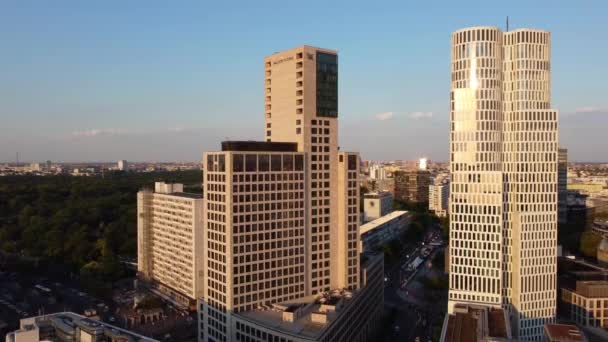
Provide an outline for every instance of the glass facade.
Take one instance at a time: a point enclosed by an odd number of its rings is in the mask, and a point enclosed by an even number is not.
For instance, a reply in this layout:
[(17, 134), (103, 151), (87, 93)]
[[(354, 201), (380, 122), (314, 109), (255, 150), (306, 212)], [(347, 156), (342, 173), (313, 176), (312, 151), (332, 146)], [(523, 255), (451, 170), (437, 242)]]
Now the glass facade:
[(322, 117), (338, 117), (338, 72), (337, 55), (319, 52), (317, 52), (317, 76), (316, 74), (317, 92), (316, 102), (317, 110), (317, 116)]

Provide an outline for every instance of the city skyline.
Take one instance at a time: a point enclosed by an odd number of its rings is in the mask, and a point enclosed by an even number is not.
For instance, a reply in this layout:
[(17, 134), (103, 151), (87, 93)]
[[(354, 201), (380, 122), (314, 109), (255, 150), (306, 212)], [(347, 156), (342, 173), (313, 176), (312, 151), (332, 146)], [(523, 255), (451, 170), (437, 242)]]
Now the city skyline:
[[(18, 62), (9, 43), (7, 79), (16, 87), (0, 85), (0, 101), (7, 100), (7, 108), (28, 111), (11, 117), (0, 129), (0, 334), (9, 342), (144, 336), (150, 339), (209, 342), (521, 341), (608, 340), (608, 164), (603, 132), (608, 125), (608, 108), (600, 104), (570, 107), (586, 98), (601, 99), (603, 66), (581, 61), (598, 51), (580, 54), (580, 44), (590, 37), (563, 40), (572, 32), (554, 27), (553, 8), (540, 24), (488, 25), (478, 18), (473, 24), (453, 26), (457, 11), (439, 21), (445, 8), (438, 10), (432, 28), (423, 15), (406, 24), (385, 21), (386, 27), (367, 26), (379, 20), (347, 6), (269, 7), (263, 4), (242, 16), (246, 9), (218, 4), (204, 12), (210, 23), (192, 23), (194, 10), (181, 22), (172, 20), (181, 7), (90, 5), (57, 6), (66, 18), (34, 36), (61, 34), (66, 46), (55, 46), (56, 40), (42, 40), (35, 46), (58, 54), (31, 53)], [(188, 45), (202, 26), (212, 28), (201, 41), (205, 49)], [(30, 160), (17, 142), (27, 142), (42, 157)], [(258, 55), (258, 47), (278, 46), (295, 39), (301, 42)], [(82, 115), (71, 110), (96, 104), (102, 109)], [(77, 32), (68, 29), (83, 16), (93, 15)], [(417, 28), (400, 39), (413, 39), (402, 46), (398, 36), (406, 26)], [(351, 19), (358, 18), (359, 38), (347, 28)], [(30, 23), (32, 28), (57, 19), (52, 15)], [(598, 158), (597, 163), (577, 163), (577, 155)], [(41, 8), (24, 3), (19, 9), (33, 14)], [(51, 153), (63, 154), (82, 162), (65, 161)], [(37, 116), (64, 108), (56, 117)], [(311, 44), (305, 37), (315, 37), (327, 43)], [(401, 15), (394, 10), (381, 13), (387, 18)], [(529, 20), (540, 7), (524, 11)], [(484, 10), (472, 10), (471, 17), (484, 16)], [(184, 44), (179, 51), (159, 47)], [(197, 116), (196, 108), (214, 109)], [(346, 50), (330, 43), (343, 40)], [(436, 67), (447, 57), (447, 69)], [(107, 52), (94, 54), (105, 43)], [(365, 115), (371, 107), (384, 109)], [(448, 79), (449, 88), (436, 86)], [(565, 70), (577, 72), (564, 78)]]
[[(342, 150), (360, 150), (362, 159), (380, 160), (413, 159), (423, 155), (439, 161), (447, 161), (449, 121), (445, 94), (449, 86), (448, 71), (449, 32), (473, 24), (503, 27), (506, 15), (511, 15), (511, 28), (538, 27), (553, 32), (553, 96), (560, 111), (560, 145), (569, 149), (572, 161), (604, 161), (602, 128), (608, 124), (608, 106), (603, 97), (602, 80), (608, 76), (603, 59), (605, 46), (596, 43), (607, 29), (599, 10), (607, 5), (599, 0), (592, 6), (557, 6), (552, 1), (531, 5), (516, 1), (491, 10), (475, 9), (468, 4), (440, 6), (432, 11), (424, 3), (413, 10), (394, 3), (371, 11), (327, 4), (323, 13), (314, 12), (315, 5), (248, 8), (235, 9), (219, 4), (206, 8), (191, 6), (165, 8), (161, 6), (108, 3), (92, 6), (75, 3), (49, 8), (39, 4), (1, 5), (3, 13), (10, 13), (0, 25), (6, 48), (0, 62), (7, 66), (7, 75), (0, 84), (4, 120), (0, 133), (0, 162), (13, 162), (18, 151), (23, 161), (55, 160), (68, 162), (117, 160), (200, 161), (202, 151), (214, 148), (216, 141), (237, 137), (254, 140), (261, 140), (262, 123), (257, 120), (264, 110), (259, 65), (268, 52), (292, 48), (301, 44), (335, 47), (342, 57), (340, 86)], [(315, 14), (322, 24), (290, 25), (293, 17)], [(261, 13), (276, 15), (277, 20), (261, 23), (255, 19)]]

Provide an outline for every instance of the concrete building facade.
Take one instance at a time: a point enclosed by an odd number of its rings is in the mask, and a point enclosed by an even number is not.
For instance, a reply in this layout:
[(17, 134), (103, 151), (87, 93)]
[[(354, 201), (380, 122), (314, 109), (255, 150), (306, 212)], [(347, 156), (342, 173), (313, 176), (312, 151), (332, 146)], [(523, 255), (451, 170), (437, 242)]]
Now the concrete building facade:
[(561, 288), (561, 299), (569, 308), (570, 317), (575, 323), (585, 327), (591, 327), (608, 328), (608, 281), (577, 281), (575, 289), (567, 288)]
[(388, 214), (393, 211), (393, 195), (389, 192), (383, 191), (378, 192), (374, 192), (366, 193), (363, 197), (364, 221), (367, 222), (377, 219)]
[(439, 217), (446, 217), (448, 213), (449, 195), (449, 183), (445, 183), (441, 184), (433, 184), (429, 186), (429, 210), (435, 213)]
[(428, 203), (429, 199), (430, 172), (426, 170), (418, 169), (416, 170), (399, 170), (394, 172), (394, 187), (395, 199), (406, 202), (417, 203)]
[(310, 242), (307, 253), (306, 283), (306, 292), (312, 294), (326, 291), (331, 288), (330, 265), (330, 249), (331, 227), (338, 224), (337, 208), (338, 144), (338, 128), (337, 124), (338, 110), (338, 56), (336, 51), (306, 46), (275, 53), (264, 59), (265, 80), (265, 136), (267, 141), (280, 142), (296, 142), (299, 151), (307, 153), (307, 168), (310, 173), (310, 181), (306, 184), (309, 202), (306, 216)]
[(200, 257), (203, 253), (203, 202), (202, 195), (183, 192), (183, 185), (156, 182), (154, 191), (146, 188), (138, 193), (138, 276), (145, 284), (150, 285), (151, 289), (179, 305), (193, 307), (198, 299), (203, 293), (203, 263)]
[[(332, 341), (347, 341), (349, 337), (366, 335), (376, 320), (383, 302), (365, 303), (366, 298), (382, 296), (383, 287), (368, 286), (365, 272), (361, 272), (359, 242), (360, 208), (359, 183), (360, 161), (357, 153), (339, 151), (337, 124), (337, 53), (332, 50), (303, 46), (268, 56), (264, 61), (265, 83), (265, 141), (223, 141), (221, 151), (203, 154), (205, 215), (203, 220), (205, 253), (204, 264), (205, 285), (199, 303), (199, 341), (260, 341), (263, 337), (289, 341), (317, 340)], [(339, 292), (357, 312), (322, 306), (305, 315), (308, 309), (327, 300), (340, 300)], [(368, 318), (350, 331), (340, 331), (340, 320), (348, 327), (352, 323), (343, 315), (361, 315)], [(309, 335), (299, 328), (301, 324), (316, 326), (318, 333)], [(290, 325), (287, 337), (280, 326)], [(279, 311), (285, 312), (277, 322), (275, 313)], [(323, 318), (323, 308), (332, 311)]]
[(406, 211), (394, 211), (377, 219), (361, 225), (360, 230), (361, 242), (363, 251), (371, 251), (389, 242), (390, 240), (399, 238), (400, 234), (407, 230), (411, 221), (411, 214)]
[(568, 166), (567, 149), (561, 147), (558, 151), (558, 221), (561, 225), (568, 222), (567, 212), (568, 210), (567, 200), (568, 194), (567, 183), (568, 185)]
[(472, 27), (452, 33), (450, 166), (451, 172), (450, 207), (450, 282), (448, 311), (452, 311), (455, 303), (473, 303), (504, 308), (509, 313), (514, 338), (524, 341), (540, 341), (543, 337), (543, 326), (554, 321), (556, 309), (557, 193), (558, 142), (557, 111), (550, 109), (550, 33), (545, 31), (522, 29), (503, 33), (495, 27)]
[(387, 172), (383, 165), (379, 164), (374, 164), (369, 167), (369, 178), (375, 180), (383, 180), (387, 179)]

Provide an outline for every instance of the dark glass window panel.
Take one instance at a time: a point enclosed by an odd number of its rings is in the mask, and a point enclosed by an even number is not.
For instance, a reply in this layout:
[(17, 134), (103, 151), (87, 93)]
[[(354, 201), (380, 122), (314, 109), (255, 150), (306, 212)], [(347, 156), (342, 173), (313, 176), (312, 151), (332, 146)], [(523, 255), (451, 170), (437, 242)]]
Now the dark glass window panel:
[(269, 171), (270, 167), (270, 164), (269, 155), (259, 155), (258, 160), (258, 171), (265, 172)]
[(243, 172), (244, 168), (244, 159), (242, 154), (236, 154), (234, 155), (233, 156), (233, 172)]
[(246, 155), (246, 171), (249, 172), (253, 172), (257, 171), (257, 155), (248, 155), (250, 154)]
[(293, 171), (294, 165), (293, 155), (289, 154), (285, 154), (284, 156), (283, 154), (283, 171)]
[(207, 170), (210, 171), (214, 171), (214, 163), (213, 158), (214, 160), (214, 155), (208, 155), (207, 162)]
[(217, 171), (221, 172), (225, 172), (225, 155), (221, 154), (223, 155), (218, 155), (218, 169)]
[(348, 170), (356, 170), (358, 161), (357, 155), (349, 155), (348, 158)]
[(295, 170), (298, 171), (303, 171), (304, 165), (303, 155), (296, 155), (295, 158)]
[(282, 166), (281, 155), (271, 155), (271, 171), (281, 171)]
[(338, 72), (337, 55), (317, 52), (317, 96), (316, 100), (317, 106), (317, 116), (324, 117), (338, 117)]

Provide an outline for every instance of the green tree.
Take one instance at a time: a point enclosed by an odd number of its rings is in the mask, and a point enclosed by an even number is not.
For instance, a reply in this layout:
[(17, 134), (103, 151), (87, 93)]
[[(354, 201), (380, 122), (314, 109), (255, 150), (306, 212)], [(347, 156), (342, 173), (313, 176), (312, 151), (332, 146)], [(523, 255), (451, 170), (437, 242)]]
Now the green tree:
[(33, 269), (38, 261), (43, 265), (51, 265), (63, 270), (82, 274), (91, 282), (110, 283), (126, 271), (120, 262), (121, 258), (135, 258), (137, 250), (137, 222), (136, 193), (143, 187), (151, 187), (155, 181), (179, 182), (184, 184), (187, 190), (201, 192), (202, 172), (198, 170), (184, 171), (140, 173), (107, 173), (102, 177), (73, 177), (65, 175), (47, 176), (42, 177), (29, 175), (0, 177), (0, 251), (17, 260), (11, 264)]
[(602, 239), (602, 236), (592, 231), (586, 231), (582, 233), (580, 241), (580, 251), (584, 256), (589, 257), (596, 257), (597, 253), (597, 248)]

